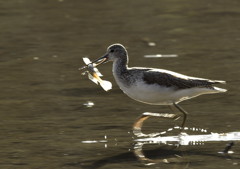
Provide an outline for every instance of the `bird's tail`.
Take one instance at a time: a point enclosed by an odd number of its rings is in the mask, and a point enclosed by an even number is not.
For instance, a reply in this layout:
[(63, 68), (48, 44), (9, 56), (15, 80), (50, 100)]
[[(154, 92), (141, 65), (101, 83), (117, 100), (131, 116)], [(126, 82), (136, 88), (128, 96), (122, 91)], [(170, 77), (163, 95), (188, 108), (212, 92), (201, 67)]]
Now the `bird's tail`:
[(210, 80), (210, 82), (212, 82), (214, 84), (226, 84), (226, 81), (218, 80)]
[(213, 86), (214, 90), (218, 93), (219, 91), (219, 93), (226, 92), (228, 90), (226, 89), (220, 88)]
[[(218, 93), (222, 93), (227, 91), (227, 89), (225, 89), (213, 86), (214, 90)], [(215, 84), (226, 84), (226, 81), (218, 80), (212, 80), (212, 83)]]

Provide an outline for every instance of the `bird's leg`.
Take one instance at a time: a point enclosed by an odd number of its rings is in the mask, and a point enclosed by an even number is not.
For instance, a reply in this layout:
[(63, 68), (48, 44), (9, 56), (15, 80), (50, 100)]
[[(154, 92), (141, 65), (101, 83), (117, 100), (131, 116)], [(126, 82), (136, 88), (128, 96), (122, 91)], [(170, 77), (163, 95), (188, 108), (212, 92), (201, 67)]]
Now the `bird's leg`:
[[(177, 112), (173, 109), (176, 108), (172, 106), (174, 105), (170, 105), (168, 106), (174, 114), (175, 113)], [(178, 120), (181, 116), (180, 115), (176, 115), (176, 118), (173, 120)]]
[(142, 130), (143, 122), (146, 120), (151, 117), (169, 118), (172, 119), (176, 118), (177, 115), (175, 114), (160, 113), (156, 113), (147, 112), (143, 113), (140, 117), (139, 116), (133, 125), (133, 134), (137, 136), (137, 137), (148, 136), (153, 137), (157, 135), (159, 135), (159, 133), (147, 134), (142, 133), (141, 128)]
[(187, 117), (188, 112), (186, 111), (181, 107), (178, 105), (178, 104), (174, 103), (173, 104), (182, 114), (183, 112), (183, 121), (181, 126), (182, 128), (186, 125), (185, 124)]

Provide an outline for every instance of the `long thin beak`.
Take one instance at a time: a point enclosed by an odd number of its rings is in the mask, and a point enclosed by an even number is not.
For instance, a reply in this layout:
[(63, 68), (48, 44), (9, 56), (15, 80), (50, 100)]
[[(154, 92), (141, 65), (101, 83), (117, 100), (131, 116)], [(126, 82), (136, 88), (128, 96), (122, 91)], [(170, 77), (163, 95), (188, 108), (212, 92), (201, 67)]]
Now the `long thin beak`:
[(92, 64), (96, 64), (94, 65), (97, 66), (108, 61), (108, 53), (103, 56), (93, 61), (92, 60)]
[(90, 64), (94, 65), (92, 66), (95, 67), (103, 63), (106, 63), (108, 60), (108, 53), (103, 56), (89, 63), (88, 61), (87, 63), (84, 61), (86, 65), (78, 69), (81, 70), (87, 68)]

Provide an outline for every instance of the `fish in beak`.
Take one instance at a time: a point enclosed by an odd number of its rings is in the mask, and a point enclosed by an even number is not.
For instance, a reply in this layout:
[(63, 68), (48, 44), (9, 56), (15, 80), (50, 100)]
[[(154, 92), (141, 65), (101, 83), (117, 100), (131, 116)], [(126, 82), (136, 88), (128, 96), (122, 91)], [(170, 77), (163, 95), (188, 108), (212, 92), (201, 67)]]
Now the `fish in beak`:
[(100, 76), (103, 76), (96, 67), (97, 66), (103, 63), (106, 63), (108, 58), (107, 59), (107, 55), (104, 55), (104, 56), (97, 59), (91, 62), (89, 59), (89, 58), (84, 57), (83, 60), (86, 65), (86, 66), (83, 67), (78, 70), (81, 70), (86, 68), (89, 69), (81, 74), (85, 75), (86, 73), (88, 74), (88, 78), (92, 81), (97, 84), (101, 84), (99, 85), (106, 91), (110, 90), (111, 88), (112, 90), (112, 86), (111, 82), (104, 80), (101, 79)]

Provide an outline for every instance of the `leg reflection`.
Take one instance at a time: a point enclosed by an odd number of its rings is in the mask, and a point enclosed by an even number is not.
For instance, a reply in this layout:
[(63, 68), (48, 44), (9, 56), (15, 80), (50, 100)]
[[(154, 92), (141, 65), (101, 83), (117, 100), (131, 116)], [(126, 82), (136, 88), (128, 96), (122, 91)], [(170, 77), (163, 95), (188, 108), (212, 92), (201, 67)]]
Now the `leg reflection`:
[(144, 113), (139, 117), (138, 118), (133, 125), (133, 132), (135, 136), (140, 137), (154, 137), (158, 135), (159, 135), (159, 133), (155, 133), (147, 134), (142, 133), (142, 129), (143, 123), (144, 121), (151, 117), (166, 118), (171, 119), (175, 119), (179, 117), (178, 115), (174, 114), (160, 113), (156, 113), (146, 112)]
[(146, 165), (152, 165), (160, 163), (178, 163), (187, 162), (189, 161), (180, 156), (175, 154), (175, 155), (172, 156), (174, 157), (167, 158), (151, 159), (145, 156), (142, 149), (143, 149), (143, 145), (148, 143), (141, 143), (139, 142), (134, 145), (134, 153), (138, 159)]

